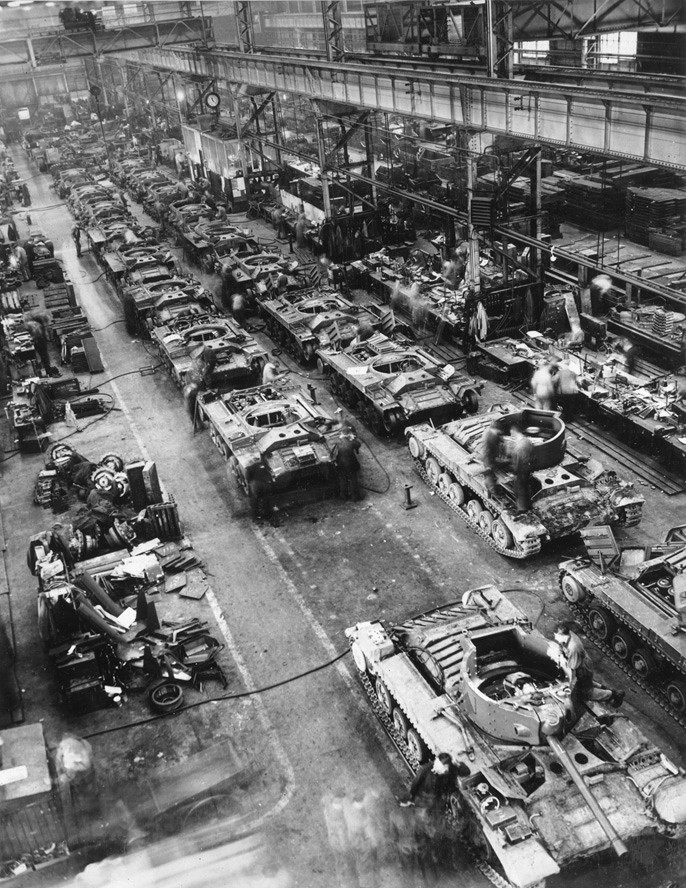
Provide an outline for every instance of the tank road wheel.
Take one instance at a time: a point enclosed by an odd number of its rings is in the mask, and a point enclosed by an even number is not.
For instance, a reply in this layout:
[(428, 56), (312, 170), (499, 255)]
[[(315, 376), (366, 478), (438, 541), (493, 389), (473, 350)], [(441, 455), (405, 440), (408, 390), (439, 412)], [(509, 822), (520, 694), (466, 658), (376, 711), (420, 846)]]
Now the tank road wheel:
[(478, 522), (480, 514), (482, 513), (483, 509), (481, 502), (477, 499), (471, 499), (467, 502), (466, 509), (467, 514), (473, 521)]
[(448, 489), (448, 496), (453, 504), (459, 507), (465, 503), (466, 497), (464, 487), (458, 482), (452, 482)]
[(467, 389), (462, 396), (462, 405), (466, 413), (470, 414), (474, 414), (478, 411), (479, 401), (476, 391), (472, 389)]
[(441, 470), (438, 461), (433, 457), (429, 457), (426, 462), (425, 466), (427, 475), (429, 480), (434, 486), (438, 485), (439, 478), (441, 474)]
[(631, 665), (641, 678), (649, 678), (655, 675), (659, 668), (657, 660), (650, 650), (644, 647), (638, 647), (630, 657)]
[(563, 597), (569, 602), (574, 604), (582, 602), (586, 596), (586, 591), (579, 583), (579, 582), (568, 574), (564, 574), (561, 579), (560, 584)]
[(368, 425), (375, 436), (380, 437), (384, 434), (385, 428), (382, 416), (378, 412), (377, 410), (370, 406), (365, 412), (365, 417)]
[(491, 535), (496, 545), (503, 549), (509, 549), (513, 547), (514, 541), (512, 534), (502, 520), (497, 519), (492, 522), (491, 529)]
[(686, 712), (686, 681), (677, 678), (670, 681), (666, 687), (666, 694), (673, 709), (681, 713)]
[(394, 701), (388, 689), (380, 678), (377, 678), (375, 686), (377, 697), (382, 708), (387, 715), (391, 717), (394, 707)]
[(438, 479), (438, 488), (444, 495), (449, 496), (448, 492), (450, 487), (452, 483), (452, 478), (450, 474), (446, 472), (442, 472)]
[(634, 637), (630, 631), (623, 627), (619, 627), (612, 636), (610, 642), (613, 651), (618, 658), (625, 661), (629, 660), (635, 646), (635, 641)]
[(394, 728), (400, 737), (405, 741), (410, 726), (406, 716), (400, 708), (395, 707), (392, 714), (392, 720)]
[(420, 460), (424, 458), (426, 452), (423, 443), (419, 441), (416, 437), (410, 435), (408, 442), (409, 451), (414, 459)]
[(320, 375), (325, 376), (327, 375), (327, 366), (320, 357), (317, 357), (316, 364), (317, 371)]
[(406, 740), (410, 752), (415, 760), (420, 764), (425, 763), (428, 757), (428, 750), (424, 742), (414, 728), (409, 727), (407, 731)]
[(609, 641), (616, 627), (616, 623), (614, 618), (611, 613), (604, 608), (600, 607), (592, 607), (588, 613), (588, 617), (591, 629), (595, 636), (603, 641)]
[(490, 536), (492, 526), (494, 522), (493, 515), (485, 507), (478, 516), (478, 522), (480, 529)]

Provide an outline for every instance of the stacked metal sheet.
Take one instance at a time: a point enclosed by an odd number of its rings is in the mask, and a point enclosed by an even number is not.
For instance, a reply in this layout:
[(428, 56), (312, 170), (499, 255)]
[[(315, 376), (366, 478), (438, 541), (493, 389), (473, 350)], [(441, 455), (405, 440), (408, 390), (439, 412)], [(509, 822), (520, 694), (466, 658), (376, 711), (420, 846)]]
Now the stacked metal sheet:
[[(650, 245), (652, 235), (661, 233), (669, 239), (681, 241), (684, 221), (686, 221), (686, 190), (670, 188), (643, 188), (629, 187), (626, 193), (626, 233), (631, 240), (646, 245)], [(656, 250), (661, 246), (654, 246)], [(680, 247), (678, 253), (682, 252)]]
[(565, 181), (566, 197), (565, 214), (568, 219), (593, 229), (602, 231), (621, 227), (623, 222), (623, 199), (621, 193), (614, 188), (610, 182), (589, 177), (579, 177)]

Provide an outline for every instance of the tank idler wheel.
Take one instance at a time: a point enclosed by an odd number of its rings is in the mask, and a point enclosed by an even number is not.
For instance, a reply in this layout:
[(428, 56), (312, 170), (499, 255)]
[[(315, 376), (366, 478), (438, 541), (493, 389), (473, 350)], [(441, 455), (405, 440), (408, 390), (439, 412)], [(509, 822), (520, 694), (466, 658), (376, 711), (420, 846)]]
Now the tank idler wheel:
[(422, 442), (412, 435), (409, 437), (408, 446), (412, 457), (419, 460), (424, 458), (425, 454), (425, 448)]
[(484, 508), (481, 503), (478, 499), (471, 499), (467, 502), (466, 509), (467, 514), (473, 521), (478, 522), (480, 516)]
[(494, 522), (494, 519), (492, 515), (487, 509), (483, 509), (478, 518), (478, 522), (479, 526), (485, 533), (490, 535), (492, 526)]
[(442, 472), (439, 476), (438, 481), (438, 487), (441, 492), (442, 493), (447, 496), (450, 487), (452, 483), (452, 478), (450, 474), (446, 472)]
[(666, 687), (666, 694), (672, 707), (677, 711), (681, 713), (686, 712), (686, 680), (675, 678), (670, 681)]
[(588, 617), (592, 632), (598, 638), (603, 641), (607, 641), (611, 638), (616, 627), (616, 623), (614, 618), (611, 613), (602, 607), (592, 607), (588, 613)]
[(363, 650), (357, 642), (353, 642), (351, 646), (351, 650), (354, 663), (358, 671), (362, 674), (366, 674), (368, 670), (367, 660)]
[(427, 475), (429, 480), (434, 486), (438, 485), (439, 478), (441, 474), (441, 470), (438, 461), (433, 457), (429, 457), (426, 462), (425, 466)]
[(650, 650), (644, 647), (639, 647), (633, 653), (630, 658), (632, 666), (641, 678), (649, 678), (655, 675), (659, 668), (659, 666), (656, 658)]
[(567, 574), (564, 574), (561, 580), (561, 589), (563, 597), (570, 603), (579, 603), (583, 601), (586, 596), (586, 590), (574, 578)]
[(459, 507), (465, 503), (466, 497), (464, 486), (458, 482), (452, 482), (448, 489), (448, 496), (452, 503)]
[(327, 375), (327, 367), (321, 358), (322, 357), (317, 357), (316, 364), (317, 372), (323, 376)]
[(629, 630), (623, 627), (619, 627), (612, 636), (610, 642), (613, 651), (618, 658), (624, 661), (628, 661), (635, 647), (635, 638)]
[(462, 396), (462, 403), (463, 407), (468, 414), (474, 414), (478, 411), (479, 401), (476, 391), (472, 389), (467, 389)]
[(382, 708), (387, 715), (391, 717), (394, 707), (394, 701), (388, 689), (379, 677), (377, 679), (375, 687), (378, 700)]
[(428, 750), (426, 745), (414, 728), (409, 727), (407, 731), (406, 740), (409, 749), (414, 759), (420, 764), (426, 763), (428, 756)]
[(514, 544), (514, 539), (511, 532), (503, 522), (501, 519), (496, 519), (492, 522), (491, 529), (491, 535), (496, 545), (503, 549), (510, 549)]
[(405, 741), (410, 726), (406, 716), (399, 707), (395, 707), (392, 714), (392, 720), (394, 728), (400, 737)]

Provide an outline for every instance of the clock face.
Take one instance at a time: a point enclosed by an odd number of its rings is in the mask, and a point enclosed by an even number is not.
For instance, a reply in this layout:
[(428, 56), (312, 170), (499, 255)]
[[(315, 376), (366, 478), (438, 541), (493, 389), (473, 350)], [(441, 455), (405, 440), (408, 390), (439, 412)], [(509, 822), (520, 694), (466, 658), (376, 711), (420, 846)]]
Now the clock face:
[(216, 92), (211, 92), (206, 95), (205, 100), (207, 107), (212, 108), (217, 108), (220, 103), (220, 97)]

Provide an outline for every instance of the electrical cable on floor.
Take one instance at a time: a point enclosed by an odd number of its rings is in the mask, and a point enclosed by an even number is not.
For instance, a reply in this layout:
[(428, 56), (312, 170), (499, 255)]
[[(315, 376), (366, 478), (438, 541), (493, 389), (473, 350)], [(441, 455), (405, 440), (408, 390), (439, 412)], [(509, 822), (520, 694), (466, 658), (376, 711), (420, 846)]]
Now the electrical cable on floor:
[[(224, 701), (241, 699), (261, 694), (294, 682), (330, 667), (350, 653), (350, 648), (347, 649), (324, 663), (303, 672), (268, 685), (252, 690), (248, 690), (232, 694), (226, 694), (194, 702), (175, 710), (171, 713), (163, 713), (144, 719), (81, 735), (85, 739), (106, 735), (119, 731), (154, 723), (172, 714), (176, 715), (203, 706)], [(171, 677), (168, 681), (175, 681)]]
[(121, 323), (125, 323), (126, 318), (121, 318), (113, 321), (101, 328), (91, 329), (91, 332), (101, 332), (106, 329), (113, 325)]
[[(106, 274), (106, 270), (103, 270), (96, 278), (90, 281), (84, 281), (78, 282), (79, 286), (84, 285), (88, 285), (93, 284), (99, 280)], [(101, 328), (104, 329), (106, 328)]]

